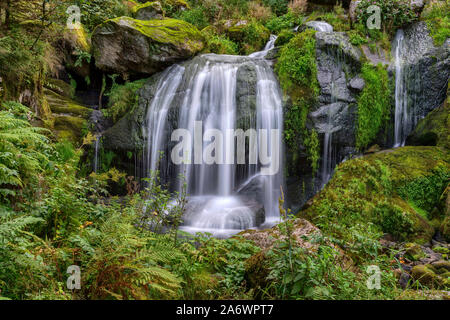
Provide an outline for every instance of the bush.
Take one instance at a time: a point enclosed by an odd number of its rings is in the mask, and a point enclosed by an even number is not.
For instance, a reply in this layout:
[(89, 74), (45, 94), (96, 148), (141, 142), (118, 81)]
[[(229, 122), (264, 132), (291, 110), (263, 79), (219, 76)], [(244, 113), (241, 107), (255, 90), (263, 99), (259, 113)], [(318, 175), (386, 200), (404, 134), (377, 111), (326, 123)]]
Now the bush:
[(366, 26), (367, 20), (372, 14), (367, 12), (367, 8), (373, 5), (379, 6), (381, 10), (381, 28), (385, 31), (392, 34), (396, 30), (405, 26), (417, 20), (418, 16), (410, 6), (409, 1), (397, 0), (362, 0), (358, 5), (356, 9), (357, 20)]
[(206, 17), (204, 8), (200, 7), (196, 7), (196, 8), (190, 10), (186, 10), (182, 11), (175, 15), (175, 18), (186, 21), (187, 22), (192, 24), (198, 28), (200, 30), (208, 26), (209, 22), (207, 16)]
[(286, 30), (283, 30), (279, 33), (277, 38), (275, 42), (275, 46), (282, 46), (288, 43), (295, 35), (295, 33), (289, 29), (284, 29)]
[(128, 9), (124, 2), (120, 0), (77, 0), (76, 3), (80, 7), (82, 15), (81, 21), (88, 29), (92, 31), (96, 26), (104, 22), (109, 19), (128, 15)]
[(239, 48), (237, 44), (226, 37), (217, 35), (212, 35), (207, 37), (207, 43), (206, 47), (205, 52), (211, 53), (222, 54), (237, 55), (239, 52)]
[(301, 20), (295, 16), (292, 12), (291, 12), (279, 17), (275, 16), (266, 22), (265, 26), (269, 29), (272, 33), (277, 34), (282, 30), (287, 29), (292, 29), (297, 25), (301, 23)]
[(289, 0), (263, 0), (263, 4), (271, 8), (272, 12), (278, 16), (282, 15), (287, 13), (288, 9)]

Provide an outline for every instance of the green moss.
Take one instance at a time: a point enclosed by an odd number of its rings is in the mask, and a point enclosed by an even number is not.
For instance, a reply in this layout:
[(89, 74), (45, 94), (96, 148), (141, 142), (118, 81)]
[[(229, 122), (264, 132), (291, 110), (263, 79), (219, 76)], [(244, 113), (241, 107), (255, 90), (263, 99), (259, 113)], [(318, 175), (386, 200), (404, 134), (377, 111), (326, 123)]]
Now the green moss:
[(424, 118), (420, 120), (410, 137), (408, 137), (408, 144), (419, 145), (435, 145), (450, 149), (450, 106), (447, 99), (443, 105), (433, 110)]
[(356, 144), (357, 148), (361, 150), (367, 147), (377, 135), (389, 119), (391, 106), (390, 101), (390, 90), (388, 73), (384, 67), (380, 64), (375, 67), (369, 64), (364, 64), (361, 73), (362, 77), (365, 81), (365, 86), (362, 92), (358, 98), (358, 112), (357, 125)]
[(87, 125), (87, 121), (83, 119), (78, 117), (68, 116), (59, 116), (54, 118), (54, 128), (60, 141), (68, 141), (72, 142), (76, 145), (79, 145), (82, 137), (84, 129)]
[(295, 33), (291, 30), (290, 29), (286, 29), (284, 30), (283, 30), (279, 33), (277, 38), (275, 42), (275, 46), (282, 46), (286, 44), (294, 37), (295, 37)]
[(74, 116), (78, 116), (83, 118), (88, 119), (92, 112), (92, 109), (85, 107), (70, 99), (56, 93), (50, 90), (44, 90), (45, 96), (50, 108), (51, 112), (55, 114), (66, 114)]
[(120, 17), (106, 21), (103, 25), (108, 23), (125, 24), (143, 34), (154, 41), (164, 44), (171, 44), (178, 47), (181, 46), (193, 52), (197, 52), (203, 49), (204, 45), (204, 38), (200, 31), (194, 26), (184, 21), (175, 19), (153, 20), (146, 21), (138, 20), (128, 17)]
[(308, 29), (291, 39), (281, 50), (279, 58), (275, 67), (282, 88), (285, 94), (291, 99), (292, 105), (287, 111), (285, 115), (284, 132), (284, 137), (290, 152), (297, 153), (299, 141), (303, 141), (313, 172), (317, 172), (319, 158), (320, 146), (318, 140), (317, 133), (313, 130), (308, 130), (306, 124), (308, 114), (311, 109), (317, 102), (317, 97), (319, 93), (319, 86), (317, 78), (317, 69), (315, 51), (315, 30)]
[(150, 7), (151, 8), (158, 12), (162, 11), (162, 8), (160, 2), (156, 1), (152, 1), (154, 2), (148, 2), (137, 4), (131, 8), (131, 13), (136, 14), (139, 10)]
[(434, 41), (437, 46), (443, 45), (446, 40), (450, 37), (450, 1), (430, 1), (426, 5), (422, 14), (421, 19), (425, 21), (432, 37), (433, 37)]
[(260, 23), (256, 21), (252, 21), (248, 23), (244, 23), (232, 26), (227, 29), (227, 33), (230, 39), (234, 41), (239, 44), (241, 54), (247, 55), (254, 52), (258, 51), (262, 49), (269, 39), (270, 35), (270, 31)]
[[(325, 232), (354, 245), (359, 255), (365, 242), (377, 241), (383, 233), (389, 233), (401, 240), (408, 240), (420, 243), (424, 243), (430, 240), (434, 232), (428, 221), (423, 217), (408, 203), (409, 197), (405, 197), (404, 189), (409, 190), (410, 186), (425, 177), (437, 184), (436, 190), (444, 184), (450, 172), (449, 153), (439, 147), (404, 147), (391, 150), (387, 150), (356, 159), (346, 161), (338, 166), (333, 177), (324, 189), (312, 199), (309, 207), (299, 214), (308, 218)], [(426, 202), (428, 208), (433, 206), (431, 202), (435, 201), (434, 206), (439, 201), (423, 193), (414, 194), (415, 203)], [(446, 175), (436, 175), (437, 172), (447, 171)]]
[(109, 107), (106, 111), (106, 115), (116, 121), (123, 116), (129, 111), (133, 109), (138, 103), (138, 98), (137, 91), (143, 86), (147, 79), (143, 79), (132, 82), (127, 82), (122, 85), (117, 84), (114, 82), (111, 89), (107, 94), (109, 97)]

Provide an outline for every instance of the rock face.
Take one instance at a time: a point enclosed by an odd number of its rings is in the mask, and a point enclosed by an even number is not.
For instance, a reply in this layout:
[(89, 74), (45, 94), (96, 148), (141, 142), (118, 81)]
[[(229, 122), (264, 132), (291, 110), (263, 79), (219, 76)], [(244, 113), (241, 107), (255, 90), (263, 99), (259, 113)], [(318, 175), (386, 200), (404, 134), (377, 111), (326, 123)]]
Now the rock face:
[(419, 119), (425, 117), (429, 112), (442, 104), (446, 98), (448, 81), (450, 74), (450, 42), (449, 38), (441, 47), (435, 47), (424, 22), (418, 22), (404, 30), (404, 41), (405, 53), (403, 57), (405, 65), (406, 89), (409, 102), (408, 107), (414, 114), (416, 118), (414, 122), (416, 124)]
[(172, 64), (191, 57), (204, 48), (203, 37), (199, 31), (189, 23), (175, 19), (155, 20), (146, 21), (133, 19), (128, 17), (119, 17), (105, 22), (96, 28), (92, 37), (93, 49), (97, 67), (103, 71), (127, 75), (151, 75), (166, 68)]
[[(320, 88), (320, 93), (317, 106), (308, 116), (310, 126), (315, 129), (318, 134), (321, 145), (321, 156), (325, 155), (324, 148), (328, 148), (329, 161), (326, 165), (332, 168), (346, 157), (355, 152), (355, 126), (357, 105), (356, 100), (359, 93), (364, 88), (364, 80), (357, 76), (361, 67), (360, 61), (362, 54), (359, 49), (351, 45), (346, 34), (339, 32), (316, 32), (316, 51), (317, 77)], [(323, 186), (321, 174), (324, 170), (324, 161), (322, 161), (316, 178), (306, 172), (302, 172), (300, 177), (289, 177), (287, 181), (289, 206), (296, 211)], [(329, 145), (326, 146), (326, 139)]]

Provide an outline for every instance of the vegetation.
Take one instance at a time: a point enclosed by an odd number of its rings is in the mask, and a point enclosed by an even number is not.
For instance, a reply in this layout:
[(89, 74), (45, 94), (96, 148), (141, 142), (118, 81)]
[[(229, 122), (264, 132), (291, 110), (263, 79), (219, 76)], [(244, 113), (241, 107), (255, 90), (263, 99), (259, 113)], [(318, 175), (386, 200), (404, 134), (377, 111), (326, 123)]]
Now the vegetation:
[(364, 26), (367, 26), (367, 20), (373, 13), (368, 12), (367, 8), (374, 4), (381, 9), (381, 28), (385, 31), (392, 34), (396, 29), (401, 28), (417, 20), (418, 16), (411, 7), (408, 1), (386, 0), (362, 0), (357, 7), (356, 11), (358, 19)]
[(434, 38), (435, 44), (439, 46), (443, 44), (450, 36), (450, 18), (448, 13), (450, 9), (450, 2), (447, 0), (443, 1), (430, 1), (426, 6), (421, 16), (421, 19), (425, 20), (432, 37)]
[(356, 146), (361, 150), (365, 148), (370, 144), (380, 131), (386, 124), (389, 119), (391, 112), (391, 105), (390, 101), (391, 97), (388, 73), (381, 64), (376, 67), (366, 64), (362, 66), (362, 77), (365, 81), (365, 86), (358, 99), (358, 114), (357, 137)]
[(307, 115), (316, 102), (317, 97), (319, 93), (319, 87), (317, 79), (317, 69), (315, 57), (315, 31), (311, 30), (307, 30), (292, 38), (281, 50), (279, 58), (275, 68), (279, 78), (283, 90), (288, 94), (292, 101), (292, 106), (285, 115), (284, 134), (285, 140), (291, 152), (295, 153), (298, 148), (299, 140), (303, 140), (303, 144), (307, 149), (307, 156), (312, 168), (314, 174), (317, 171), (319, 158), (319, 146), (317, 134), (314, 129), (308, 130), (306, 125)]
[[(98, 25), (112, 27), (119, 21), (129, 23), (137, 34), (146, 36), (161, 44), (176, 45), (193, 53), (246, 55), (262, 49), (272, 33), (277, 35), (274, 68), (285, 98), (284, 139), (289, 157), (307, 159), (307, 168), (315, 175), (319, 168), (321, 144), (309, 114), (319, 105), (320, 89), (318, 78), (316, 31), (304, 27), (304, 23), (315, 20), (329, 22), (337, 32), (346, 32), (353, 46), (388, 51), (395, 31), (420, 19), (425, 22), (437, 46), (443, 45), (449, 36), (449, 0), (429, 0), (420, 17), (405, 1), (385, 0), (362, 0), (357, 9), (357, 20), (352, 22), (341, 4), (324, 9), (308, 8), (307, 0), (161, 0), (160, 19), (144, 21), (133, 18), (142, 1), (102, 0), (11, 0), (0, 3), (0, 299), (119, 299), (371, 299), (424, 298), (429, 288), (449, 289), (448, 266), (449, 250), (445, 243), (426, 249), (440, 254), (440, 268), (420, 261), (426, 256), (421, 246), (439, 237), (450, 242), (449, 191), (449, 126), (448, 103), (435, 109), (419, 122), (409, 139), (412, 146), (374, 152), (377, 148), (368, 148), (389, 129), (388, 121), (392, 113), (392, 87), (386, 66), (370, 64), (364, 57), (349, 69), (343, 68), (346, 82), (359, 75), (366, 84), (357, 97), (355, 137), (357, 150), (371, 154), (342, 162), (327, 185), (294, 215), (286, 208), (283, 189), (279, 201), (281, 223), (271, 229), (246, 231), (229, 239), (217, 239), (208, 234), (188, 234), (179, 230), (187, 203), (186, 184), (180, 192), (172, 192), (159, 180), (159, 172), (150, 172), (151, 179), (141, 180), (128, 174), (137, 168), (121, 168), (123, 158), (138, 163), (143, 151), (97, 150), (97, 171), (92, 173), (93, 146), (100, 133), (137, 106), (139, 91), (147, 81), (138, 74), (118, 76), (96, 68), (96, 57), (90, 39)], [(368, 5), (381, 6), (381, 30), (369, 30), (366, 26)], [(368, 265), (380, 267), (382, 286), (380, 290), (369, 290), (366, 284)], [(81, 10), (81, 28), (72, 30), (66, 27), (68, 5), (78, 5)], [(81, 289), (73, 290), (67, 288), (68, 266), (80, 266), (82, 271)], [(400, 288), (397, 274), (410, 260), (415, 263), (407, 291)], [(99, 116), (88, 123), (94, 109), (101, 110), (105, 118)], [(388, 238), (394, 247), (382, 247)], [(149, 44), (149, 52), (159, 49)], [(103, 95), (108, 103), (102, 106)], [(88, 99), (90, 107), (82, 105)]]

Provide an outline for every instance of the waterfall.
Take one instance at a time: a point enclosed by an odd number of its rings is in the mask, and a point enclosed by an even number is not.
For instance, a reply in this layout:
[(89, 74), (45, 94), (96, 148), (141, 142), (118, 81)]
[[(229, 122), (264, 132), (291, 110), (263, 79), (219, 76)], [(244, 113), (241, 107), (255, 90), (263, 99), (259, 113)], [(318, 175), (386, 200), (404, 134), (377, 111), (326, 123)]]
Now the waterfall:
[[(146, 125), (143, 129), (146, 139), (144, 168), (146, 176), (159, 169), (162, 181), (170, 182), (170, 187), (175, 191), (182, 191), (183, 180), (176, 178), (182, 174), (186, 182), (188, 198), (182, 229), (189, 232), (209, 232), (218, 237), (226, 237), (245, 229), (258, 227), (264, 223), (271, 224), (280, 219), (277, 204), (283, 182), (282, 153), (282, 134), (283, 120), (281, 91), (275, 76), (270, 66), (262, 57), (273, 47), (276, 37), (272, 36), (264, 50), (247, 57), (209, 54), (201, 55), (186, 63), (170, 67), (160, 76), (153, 98), (149, 103), (146, 118)], [(239, 71), (244, 69), (255, 74), (255, 105), (246, 109), (238, 106), (237, 98)], [(186, 144), (188, 160), (176, 166), (171, 160), (171, 150), (175, 143), (171, 141), (172, 130), (177, 128), (185, 129), (194, 142)], [(254, 150), (279, 164), (278, 172), (271, 175), (261, 175), (262, 169), (273, 164), (251, 162), (250, 149)], [(250, 133), (245, 142), (245, 163), (237, 161), (239, 154), (234, 136), (239, 128), (247, 134), (252, 128), (257, 136), (253, 141)], [(207, 164), (206, 154), (212, 154), (216, 161)], [(242, 192), (250, 186), (258, 188), (257, 192)], [(246, 114), (245, 128), (238, 127), (238, 122), (242, 127), (242, 114)], [(200, 147), (195, 144), (197, 138), (201, 139)], [(273, 138), (270, 134), (272, 130), (276, 133)], [(264, 141), (269, 141), (264, 149)]]
[(277, 36), (275, 35), (270, 35), (270, 38), (264, 49), (261, 51), (250, 54), (249, 57), (258, 58), (264, 58), (270, 50), (272, 50), (275, 46), (275, 42), (277, 38)]
[(99, 156), (100, 142), (101, 138), (101, 134), (95, 136), (96, 139), (94, 145), (94, 157), (93, 170), (96, 174), (98, 171)]
[(398, 30), (394, 40), (395, 48), (395, 124), (394, 147), (404, 146), (407, 136), (409, 133), (410, 119), (408, 116), (408, 102), (406, 80), (403, 63), (404, 45), (404, 33), (402, 29)]

